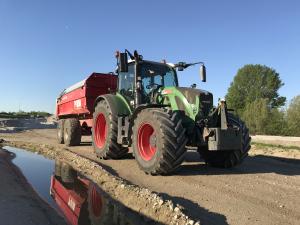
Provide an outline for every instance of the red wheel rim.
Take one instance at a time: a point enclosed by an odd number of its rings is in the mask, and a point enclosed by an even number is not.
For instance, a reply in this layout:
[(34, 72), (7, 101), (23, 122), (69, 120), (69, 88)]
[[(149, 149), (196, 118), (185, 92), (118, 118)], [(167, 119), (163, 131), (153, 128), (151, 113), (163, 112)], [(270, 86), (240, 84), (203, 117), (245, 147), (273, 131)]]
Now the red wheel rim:
[(103, 113), (99, 113), (96, 118), (95, 125), (95, 134), (94, 134), (96, 146), (99, 148), (103, 148), (104, 144), (105, 145), (107, 134), (106, 120), (104, 115)]
[(91, 192), (91, 200), (92, 208), (92, 212), (95, 217), (99, 217), (101, 215), (102, 207), (102, 201), (101, 196), (97, 191), (95, 187), (96, 186), (93, 186)]
[(138, 130), (138, 150), (141, 157), (143, 159), (146, 161), (148, 161), (152, 159), (155, 154), (157, 149), (156, 144), (156, 135), (154, 129), (150, 124), (146, 123), (145, 123), (141, 125)]

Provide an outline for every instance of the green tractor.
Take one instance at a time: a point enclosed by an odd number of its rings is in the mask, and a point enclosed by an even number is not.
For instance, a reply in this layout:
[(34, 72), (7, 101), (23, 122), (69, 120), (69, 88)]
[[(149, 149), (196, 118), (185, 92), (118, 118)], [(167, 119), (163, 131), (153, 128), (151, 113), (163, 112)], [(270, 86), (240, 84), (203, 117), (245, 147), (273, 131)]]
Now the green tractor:
[(120, 159), (131, 149), (139, 166), (145, 173), (155, 175), (163, 175), (170, 174), (178, 168), (184, 160), (188, 148), (196, 148), (206, 163), (214, 167), (229, 168), (239, 164), (246, 157), (250, 147), (250, 141), (249, 132), (244, 123), (227, 109), (225, 100), (220, 100), (217, 107), (213, 107), (213, 95), (206, 91), (196, 89), (194, 84), (191, 88), (179, 87), (176, 70), (181, 71), (195, 64), (200, 64), (201, 81), (206, 82), (206, 70), (203, 63), (188, 63), (180, 62), (176, 64), (171, 64), (164, 62), (156, 62), (145, 60), (135, 50), (133, 55), (126, 49), (124, 53), (116, 52), (117, 62), (118, 88), (110, 94), (100, 96), (96, 99), (93, 120), (92, 136), (94, 149), (98, 157), (105, 159)]

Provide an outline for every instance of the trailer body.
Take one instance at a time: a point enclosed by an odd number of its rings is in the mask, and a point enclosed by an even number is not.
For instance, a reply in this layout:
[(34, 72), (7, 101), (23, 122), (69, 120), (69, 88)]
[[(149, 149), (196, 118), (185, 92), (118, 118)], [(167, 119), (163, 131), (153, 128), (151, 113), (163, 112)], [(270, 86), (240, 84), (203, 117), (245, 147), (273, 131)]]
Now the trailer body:
[(92, 73), (89, 77), (77, 83), (66, 89), (61, 93), (57, 99), (56, 106), (56, 113), (57, 119), (78, 118), (82, 127), (91, 129), (92, 125), (92, 120), (94, 109), (94, 103), (96, 98), (101, 95), (110, 93), (115, 91), (117, 87), (117, 76), (112, 74)]
[[(82, 213), (83, 204), (86, 200), (86, 196), (84, 196), (74, 191), (74, 188), (67, 188), (58, 178), (53, 175), (51, 178), (50, 194), (67, 220), (69, 224), (74, 225), (79, 225), (78, 221), (81, 213)], [(83, 185), (84, 188), (87, 185)], [(82, 182), (82, 184), (86, 184), (84, 183)]]

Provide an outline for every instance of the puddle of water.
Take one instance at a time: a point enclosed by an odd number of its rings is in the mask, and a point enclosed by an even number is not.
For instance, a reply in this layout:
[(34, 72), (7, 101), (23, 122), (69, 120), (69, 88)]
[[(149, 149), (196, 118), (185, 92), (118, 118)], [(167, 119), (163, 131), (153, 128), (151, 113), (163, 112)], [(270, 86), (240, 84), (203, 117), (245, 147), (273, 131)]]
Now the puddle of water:
[(55, 203), (49, 194), (50, 178), (54, 170), (54, 161), (46, 158), (44, 156), (26, 151), (21, 149), (7, 146), (3, 148), (10, 152), (14, 153), (16, 157), (12, 160), (15, 165), (20, 169), (27, 180), (32, 186), (33, 188), (39, 195), (41, 197), (51, 205), (52, 207), (57, 208)]
[(161, 224), (153, 220), (130, 209), (103, 191), (101, 187), (97, 185), (85, 177), (75, 170), (69, 165), (63, 162), (50, 160), (41, 155), (40, 155), (20, 149), (11, 147), (5, 147), (3, 148), (16, 155), (12, 162), (18, 166), (26, 178), (40, 196), (61, 213), (71, 225), (117, 225), (122, 224), (126, 225), (137, 224)]

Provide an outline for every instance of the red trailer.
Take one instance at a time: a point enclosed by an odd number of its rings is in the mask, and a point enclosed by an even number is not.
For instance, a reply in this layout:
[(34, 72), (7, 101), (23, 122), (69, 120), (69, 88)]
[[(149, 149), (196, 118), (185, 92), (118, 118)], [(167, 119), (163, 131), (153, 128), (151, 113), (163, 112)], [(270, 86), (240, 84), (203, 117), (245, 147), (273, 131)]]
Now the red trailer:
[(87, 78), (79, 82), (64, 90), (57, 99), (56, 110), (56, 114), (58, 121), (58, 130), (57, 135), (59, 143), (64, 143), (69, 146), (74, 145), (79, 145), (81, 141), (81, 135), (90, 135), (92, 125), (95, 99), (100, 95), (110, 93), (115, 91), (117, 87), (117, 76), (113, 74), (93, 73)]

